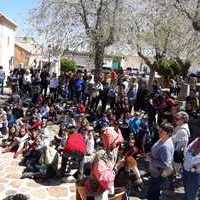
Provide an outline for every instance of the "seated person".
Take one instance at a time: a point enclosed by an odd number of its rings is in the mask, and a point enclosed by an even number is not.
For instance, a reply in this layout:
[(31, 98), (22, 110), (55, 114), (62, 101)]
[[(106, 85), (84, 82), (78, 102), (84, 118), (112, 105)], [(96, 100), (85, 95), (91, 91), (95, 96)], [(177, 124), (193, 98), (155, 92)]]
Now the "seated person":
[(15, 151), (17, 147), (16, 146), (15, 144), (14, 146), (15, 137), (19, 136), (18, 135), (18, 127), (15, 125), (11, 125), (13, 126), (9, 127), (8, 133), (6, 138), (2, 140), (1, 146), (4, 148), (5, 148), (3, 152), (4, 153), (12, 151)]
[(69, 128), (68, 137), (65, 144), (62, 156), (62, 159), (60, 171), (60, 176), (64, 177), (66, 169), (67, 167), (67, 172), (70, 173), (71, 169), (74, 168), (79, 169), (82, 161), (86, 152), (86, 145), (84, 137), (83, 138), (82, 134), (78, 133), (73, 125), (69, 125), (68, 130)]

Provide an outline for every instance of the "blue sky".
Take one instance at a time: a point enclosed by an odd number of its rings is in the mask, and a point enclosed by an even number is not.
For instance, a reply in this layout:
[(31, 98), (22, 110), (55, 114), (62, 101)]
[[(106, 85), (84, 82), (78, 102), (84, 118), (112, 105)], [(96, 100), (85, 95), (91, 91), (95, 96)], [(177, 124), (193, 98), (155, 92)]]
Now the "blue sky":
[(31, 8), (35, 7), (38, 0), (0, 0), (0, 12), (1, 12), (17, 23), (18, 27), (18, 31), (17, 29), (18, 35), (27, 34), (28, 32), (28, 23), (26, 19), (28, 18), (28, 12)]

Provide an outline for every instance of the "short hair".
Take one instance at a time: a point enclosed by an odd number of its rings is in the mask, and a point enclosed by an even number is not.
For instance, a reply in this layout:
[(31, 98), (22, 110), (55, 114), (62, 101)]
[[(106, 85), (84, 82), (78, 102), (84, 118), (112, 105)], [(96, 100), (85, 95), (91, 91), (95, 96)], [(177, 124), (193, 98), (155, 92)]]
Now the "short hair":
[(161, 123), (160, 128), (163, 130), (171, 137), (174, 130), (174, 126), (170, 123), (166, 122), (162, 122), (164, 123)]
[(183, 111), (181, 111), (177, 113), (176, 116), (176, 117), (180, 118), (185, 122), (183, 123), (188, 123), (189, 119), (189, 115), (185, 112)]
[(28, 200), (29, 199), (26, 195), (22, 194), (14, 194), (16, 195), (12, 195), (8, 196), (2, 200)]

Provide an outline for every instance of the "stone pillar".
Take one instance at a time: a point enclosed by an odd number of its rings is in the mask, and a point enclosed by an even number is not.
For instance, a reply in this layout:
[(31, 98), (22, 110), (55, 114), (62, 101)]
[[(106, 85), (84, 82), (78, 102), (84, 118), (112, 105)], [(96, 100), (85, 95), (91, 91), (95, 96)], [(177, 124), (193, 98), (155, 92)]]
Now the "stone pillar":
[(190, 95), (190, 85), (185, 83), (184, 82), (181, 86), (180, 92), (178, 96), (178, 100), (181, 101), (185, 101), (186, 97)]

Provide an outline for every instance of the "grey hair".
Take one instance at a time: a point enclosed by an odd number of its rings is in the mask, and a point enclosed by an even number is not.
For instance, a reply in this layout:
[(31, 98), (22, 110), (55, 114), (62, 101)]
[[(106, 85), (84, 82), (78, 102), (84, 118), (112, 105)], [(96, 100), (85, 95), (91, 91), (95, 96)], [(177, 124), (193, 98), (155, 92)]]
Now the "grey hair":
[(183, 119), (184, 123), (188, 123), (189, 119), (189, 115), (185, 112), (183, 111), (181, 111), (177, 113), (176, 116), (177, 117), (181, 117), (179, 118)]

